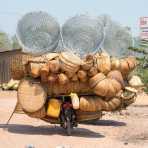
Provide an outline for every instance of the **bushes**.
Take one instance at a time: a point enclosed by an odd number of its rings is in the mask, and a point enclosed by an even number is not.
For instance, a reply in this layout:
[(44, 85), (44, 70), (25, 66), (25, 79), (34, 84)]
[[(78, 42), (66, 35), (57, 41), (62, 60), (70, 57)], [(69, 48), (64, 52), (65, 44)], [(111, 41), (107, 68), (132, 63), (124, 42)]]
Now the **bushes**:
[(141, 53), (146, 54), (148, 54), (148, 52), (144, 49), (142, 48), (130, 47), (127, 49), (129, 50)]
[(145, 63), (148, 63), (148, 59), (144, 58), (137, 58), (139, 62), (139, 64), (135, 70), (134, 69), (134, 74), (139, 75), (137, 76), (141, 76), (139, 77), (143, 80), (142, 81), (145, 85), (145, 90), (144, 88), (145, 92), (147, 92), (148, 94), (148, 67), (144, 67)]

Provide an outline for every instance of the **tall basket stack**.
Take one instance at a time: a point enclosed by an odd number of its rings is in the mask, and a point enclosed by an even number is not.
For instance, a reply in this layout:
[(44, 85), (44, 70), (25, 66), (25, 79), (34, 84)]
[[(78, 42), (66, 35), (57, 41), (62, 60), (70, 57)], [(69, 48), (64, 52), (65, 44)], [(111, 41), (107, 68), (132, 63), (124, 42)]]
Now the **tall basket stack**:
[[(34, 12), (26, 15), (19, 21), (17, 29), (17, 37), (25, 53), (32, 54), (31, 58), (26, 56), (24, 66), (14, 69), (13, 73), (19, 69), (17, 76), (23, 72), (23, 78), (19, 84), (18, 93), (18, 102), (26, 114), (32, 117), (41, 118), (46, 121), (55, 122), (55, 117), (58, 117), (63, 99), (65, 96), (71, 98), (70, 103), (75, 103), (77, 104), (72, 104), (76, 114), (77, 120), (80, 121), (99, 118), (102, 111), (115, 111), (127, 106), (134, 101), (135, 90), (128, 88), (127, 90), (128, 83), (127, 79), (130, 72), (136, 67), (137, 63), (135, 57), (128, 57), (120, 59), (111, 56), (105, 52), (98, 52), (98, 49), (101, 47), (104, 40), (104, 26), (97, 18), (84, 15), (76, 16), (68, 20), (61, 28), (57, 21), (52, 17), (46, 13), (42, 12)], [(127, 92), (131, 94), (129, 97), (125, 96)], [(61, 47), (59, 53), (54, 52)], [(16, 66), (14, 62), (12, 66)], [(50, 115), (53, 118), (49, 118)], [(62, 44), (60, 45), (59, 40)]]
[[(113, 111), (121, 109), (127, 102), (133, 103), (133, 96), (127, 100), (127, 98), (123, 97), (126, 90), (125, 88), (129, 85), (127, 79), (129, 73), (135, 68), (137, 64), (136, 59), (132, 57), (128, 57), (121, 59), (110, 58), (108, 54), (104, 52), (93, 55), (87, 55), (86, 58), (82, 59), (75, 55), (66, 51), (61, 53), (50, 53), (37, 57), (31, 59), (26, 63), (25, 68), (26, 77), (20, 82), (18, 93), (18, 100), (22, 107), (25, 112), (29, 115), (33, 117), (38, 113), (43, 117), (44, 113), (40, 111), (44, 111), (43, 107), (46, 106), (47, 96), (50, 97), (69, 96), (71, 92), (77, 93), (79, 97), (79, 108), (76, 114), (80, 114), (80, 121), (85, 111), (86, 112), (94, 113), (104, 111)], [(132, 100), (131, 102), (129, 100)]]

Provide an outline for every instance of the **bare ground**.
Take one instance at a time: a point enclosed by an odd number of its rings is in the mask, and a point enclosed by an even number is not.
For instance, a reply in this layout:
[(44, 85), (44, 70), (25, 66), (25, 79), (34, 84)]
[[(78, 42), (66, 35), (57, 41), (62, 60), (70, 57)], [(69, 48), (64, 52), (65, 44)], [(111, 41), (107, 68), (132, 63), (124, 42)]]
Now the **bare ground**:
[(8, 126), (4, 123), (6, 123), (14, 108), (16, 101), (16, 92), (0, 92), (0, 148), (24, 148), (32, 144), (36, 148), (55, 148), (59, 146), (61, 148), (112, 148), (116, 147), (121, 148), (148, 148), (148, 96), (144, 94), (139, 94), (136, 102), (125, 111), (118, 113), (107, 113), (101, 120), (84, 124), (80, 124), (77, 129), (76, 127), (71, 136), (66, 136), (65, 131), (57, 125), (52, 125), (43, 121), (36, 119), (31, 118), (23, 114), (14, 114)]

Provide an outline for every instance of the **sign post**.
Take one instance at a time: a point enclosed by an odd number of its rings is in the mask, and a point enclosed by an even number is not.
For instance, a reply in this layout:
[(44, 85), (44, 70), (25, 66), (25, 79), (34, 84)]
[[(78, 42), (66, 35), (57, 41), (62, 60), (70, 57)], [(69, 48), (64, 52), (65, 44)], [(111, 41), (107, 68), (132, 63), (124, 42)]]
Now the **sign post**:
[(148, 48), (148, 17), (140, 17), (140, 27), (139, 25), (140, 29), (140, 41), (141, 39), (140, 45), (141, 47)]

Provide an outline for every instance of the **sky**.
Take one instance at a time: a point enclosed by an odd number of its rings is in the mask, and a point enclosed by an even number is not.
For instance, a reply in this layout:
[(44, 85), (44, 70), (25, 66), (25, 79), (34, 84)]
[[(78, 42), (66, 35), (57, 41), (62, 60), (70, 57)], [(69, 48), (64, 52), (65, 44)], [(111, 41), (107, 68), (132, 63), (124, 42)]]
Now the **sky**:
[(10, 35), (14, 35), (16, 31), (17, 22), (22, 16), (28, 12), (35, 11), (43, 11), (47, 12), (54, 17), (57, 18), (58, 22), (62, 25), (67, 19), (77, 14), (85, 14), (85, 13), (96, 16), (103, 14), (105, 14), (110, 15), (112, 19), (118, 22), (124, 26), (128, 26), (131, 27), (132, 32), (135, 37), (139, 34), (139, 17), (144, 16), (148, 16), (148, 0), (0, 0), (0, 30), (4, 31)]

